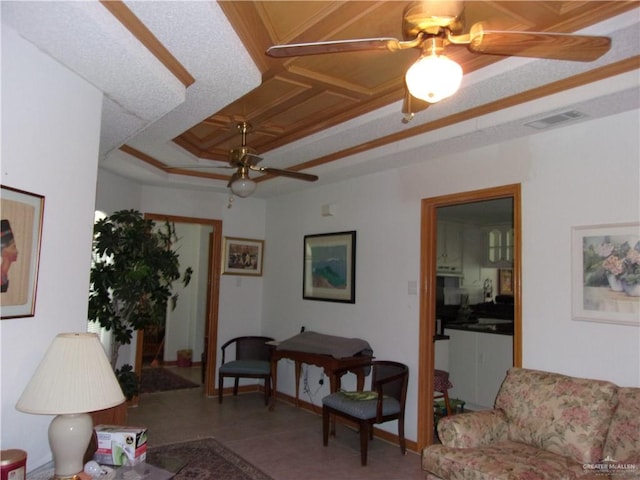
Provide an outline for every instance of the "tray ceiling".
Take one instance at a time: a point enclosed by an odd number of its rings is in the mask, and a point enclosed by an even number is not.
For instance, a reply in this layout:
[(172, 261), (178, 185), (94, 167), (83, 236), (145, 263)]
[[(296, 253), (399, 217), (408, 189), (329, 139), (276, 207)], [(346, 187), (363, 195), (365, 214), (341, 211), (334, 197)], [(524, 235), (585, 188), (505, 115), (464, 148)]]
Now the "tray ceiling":
[[(401, 104), (404, 94), (404, 73), (420, 54), (418, 48), (397, 52), (359, 52), (276, 59), (264, 55), (267, 48), (275, 44), (388, 36), (402, 39), (402, 13), (408, 2), (392, 1), (296, 1), (150, 2), (65, 2), (66, 41), (51, 24), (54, 5), (47, 8), (20, 4), (25, 2), (2, 2), (4, 19), (33, 42), (93, 82), (91, 67), (74, 64), (98, 53), (84, 34), (89, 17), (94, 30), (109, 31), (112, 56), (124, 44), (147, 48), (136, 64), (163, 62), (161, 87), (172, 91), (160, 100), (163, 107), (129, 126), (119, 120), (119, 91), (107, 95), (104, 124), (101, 167), (145, 183), (225, 191), (230, 170), (166, 169), (170, 166), (227, 165), (228, 151), (241, 143), (236, 124), (246, 121), (253, 125), (246, 142), (264, 158), (262, 165), (315, 173), (328, 181), (368, 172), (352, 168), (362, 153), (402, 142), (408, 150), (437, 140), (438, 136), (428, 134), (473, 118), (638, 68), (638, 42), (631, 32), (638, 21), (638, 2), (604, 1), (467, 1), (462, 19), (466, 28), (481, 19), (502, 30), (573, 32), (602, 23), (615, 36), (612, 51), (600, 61), (589, 63), (543, 60), (533, 61), (470, 53), (465, 47), (449, 46), (445, 52), (461, 65), (466, 76), (459, 94), (417, 114), (413, 122), (402, 124)], [(314, 184), (256, 174), (264, 196)], [(154, 75), (157, 65), (140, 73), (119, 66), (119, 71), (131, 86), (132, 75)], [(630, 11), (624, 23), (607, 25), (605, 21)], [(155, 85), (151, 80), (138, 97), (143, 99)], [(51, 36), (62, 42), (59, 48), (51, 45)], [(156, 97), (146, 102), (158, 109)], [(168, 69), (174, 75), (170, 81), (164, 78)], [(99, 88), (109, 93), (108, 83)], [(625, 99), (626, 108), (634, 107)]]

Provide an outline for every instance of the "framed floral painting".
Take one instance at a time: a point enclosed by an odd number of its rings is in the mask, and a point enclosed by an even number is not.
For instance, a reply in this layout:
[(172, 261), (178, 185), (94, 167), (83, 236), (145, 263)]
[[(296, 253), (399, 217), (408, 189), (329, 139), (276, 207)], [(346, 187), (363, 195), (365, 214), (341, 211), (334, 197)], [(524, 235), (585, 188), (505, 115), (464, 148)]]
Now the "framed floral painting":
[(640, 326), (640, 223), (619, 224), (573, 227), (572, 232), (572, 287), (573, 319), (580, 320)]

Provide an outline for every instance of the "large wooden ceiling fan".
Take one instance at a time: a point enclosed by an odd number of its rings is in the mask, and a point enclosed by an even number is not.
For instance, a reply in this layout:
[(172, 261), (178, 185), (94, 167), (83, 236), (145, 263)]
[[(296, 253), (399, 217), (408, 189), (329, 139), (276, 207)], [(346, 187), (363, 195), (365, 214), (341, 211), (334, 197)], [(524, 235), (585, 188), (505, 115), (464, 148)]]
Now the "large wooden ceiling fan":
[(546, 32), (492, 30), (483, 22), (473, 24), (466, 33), (461, 17), (464, 7), (464, 1), (431, 1), (411, 2), (405, 9), (403, 15), (403, 28), (404, 40), (389, 37), (326, 41), (271, 46), (266, 53), (273, 57), (289, 57), (320, 54), (377, 50), (397, 51), (412, 48), (422, 49), (422, 56), (408, 69), (405, 79), (407, 90), (403, 107), (406, 121), (412, 118), (414, 113), (456, 92), (462, 78), (462, 71), (459, 65), (444, 55), (445, 48), (449, 46), (465, 46), (473, 53), (509, 56), (516, 56), (589, 62), (595, 60), (607, 52), (611, 46), (611, 39), (607, 37)]

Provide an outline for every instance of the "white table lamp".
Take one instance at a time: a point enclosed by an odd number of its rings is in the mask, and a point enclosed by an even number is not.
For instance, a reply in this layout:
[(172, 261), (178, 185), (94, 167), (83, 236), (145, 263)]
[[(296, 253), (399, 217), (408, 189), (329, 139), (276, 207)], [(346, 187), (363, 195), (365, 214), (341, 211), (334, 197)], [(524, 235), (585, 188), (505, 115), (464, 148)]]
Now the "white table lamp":
[(113, 407), (126, 401), (120, 386), (97, 335), (90, 333), (65, 333), (56, 336), (16, 405), (17, 410), (28, 413), (56, 415), (49, 427), (49, 442), (53, 454), (55, 479), (63, 479), (72, 478), (83, 470), (83, 458), (92, 436), (93, 424), (91, 417), (86, 413)]

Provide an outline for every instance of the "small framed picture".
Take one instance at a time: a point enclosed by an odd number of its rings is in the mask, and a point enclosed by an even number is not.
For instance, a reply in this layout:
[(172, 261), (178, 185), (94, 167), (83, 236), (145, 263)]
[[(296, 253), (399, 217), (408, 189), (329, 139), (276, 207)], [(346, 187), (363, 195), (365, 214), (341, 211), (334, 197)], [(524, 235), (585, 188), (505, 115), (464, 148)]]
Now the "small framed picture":
[(255, 239), (226, 237), (224, 239), (223, 265), (223, 269), (222, 273), (226, 275), (237, 275), (262, 276), (263, 261), (264, 241)]
[(498, 269), (498, 295), (514, 295), (513, 278), (513, 269)]
[(43, 196), (8, 187), (3, 185), (1, 189), (1, 238), (2, 272), (0, 303), (2, 310), (1, 319), (35, 316), (36, 297), (44, 203)]
[(572, 227), (572, 314), (574, 320), (579, 320), (640, 326), (640, 222), (619, 224)]
[(311, 235), (304, 236), (303, 298), (303, 299), (350, 303), (355, 303), (355, 269), (356, 231)]

